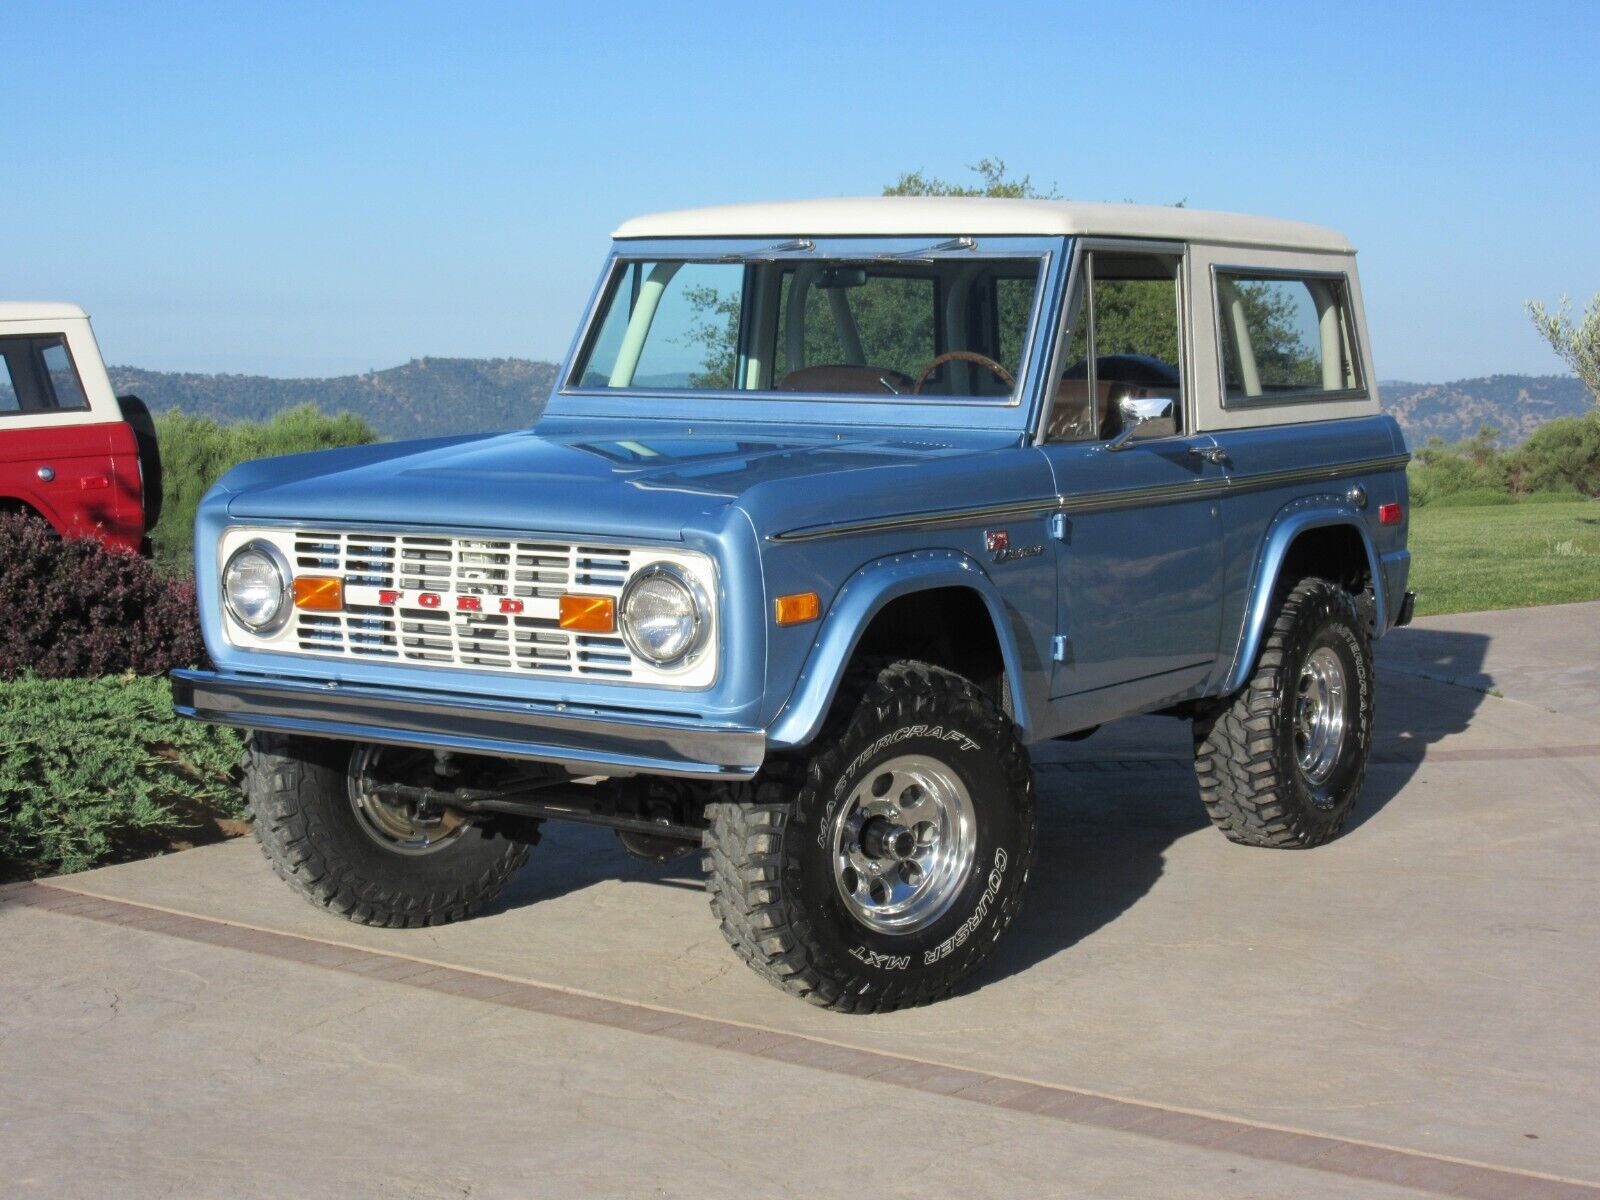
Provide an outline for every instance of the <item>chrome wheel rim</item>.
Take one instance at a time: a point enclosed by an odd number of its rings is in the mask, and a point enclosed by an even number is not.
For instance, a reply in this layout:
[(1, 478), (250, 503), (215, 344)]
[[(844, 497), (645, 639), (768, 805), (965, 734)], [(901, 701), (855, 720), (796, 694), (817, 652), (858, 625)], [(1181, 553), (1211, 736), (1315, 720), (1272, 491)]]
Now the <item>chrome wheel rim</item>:
[[(422, 855), (441, 849), (465, 831), (466, 823), (459, 814), (444, 810), (436, 816), (422, 816), (411, 806), (376, 795), (377, 780), (374, 769), (382, 756), (404, 754), (382, 746), (363, 745), (353, 752), (348, 775), (348, 793), (357, 824), (368, 837), (387, 850), (405, 855)], [(403, 770), (402, 764), (391, 761), (385, 774), (388, 781), (393, 779), (397, 769)]]
[(859, 783), (834, 818), (832, 856), (836, 886), (848, 909), (859, 922), (875, 932), (902, 935), (923, 929), (948, 911), (969, 876), (975, 859), (977, 831), (974, 805), (966, 785), (954, 771), (931, 757), (912, 755), (892, 759), (876, 767)]
[(1324, 645), (1312, 651), (1301, 668), (1294, 707), (1294, 734), (1297, 759), (1304, 776), (1312, 786), (1319, 786), (1328, 780), (1338, 763), (1345, 735), (1346, 717), (1346, 682), (1343, 664), (1336, 652)]

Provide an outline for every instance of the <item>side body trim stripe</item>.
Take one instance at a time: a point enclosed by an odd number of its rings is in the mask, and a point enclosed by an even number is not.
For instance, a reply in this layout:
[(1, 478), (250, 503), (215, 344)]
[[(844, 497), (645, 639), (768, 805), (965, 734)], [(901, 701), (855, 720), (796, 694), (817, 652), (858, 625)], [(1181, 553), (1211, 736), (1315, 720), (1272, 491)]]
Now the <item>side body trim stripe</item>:
[(796, 542), (874, 532), (941, 527), (1052, 513), (1080, 513), (1211, 498), (1297, 483), (1323, 482), (1359, 474), (1404, 469), (1410, 459), (1409, 453), (1238, 477), (1225, 477), (1146, 488), (1111, 490), (1067, 496), (1060, 495), (1012, 504), (897, 515), (858, 522), (796, 528), (769, 535), (769, 542)]

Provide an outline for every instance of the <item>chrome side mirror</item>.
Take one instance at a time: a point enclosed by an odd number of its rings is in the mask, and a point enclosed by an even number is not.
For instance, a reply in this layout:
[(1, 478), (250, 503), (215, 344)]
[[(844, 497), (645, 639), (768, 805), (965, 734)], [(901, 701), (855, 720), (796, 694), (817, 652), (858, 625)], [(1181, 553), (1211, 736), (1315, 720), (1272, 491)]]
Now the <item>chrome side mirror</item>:
[(1119, 451), (1127, 448), (1133, 441), (1172, 436), (1177, 434), (1176, 401), (1171, 397), (1141, 398), (1126, 397), (1119, 401), (1118, 409), (1123, 425), (1121, 432), (1105, 446), (1108, 451)]

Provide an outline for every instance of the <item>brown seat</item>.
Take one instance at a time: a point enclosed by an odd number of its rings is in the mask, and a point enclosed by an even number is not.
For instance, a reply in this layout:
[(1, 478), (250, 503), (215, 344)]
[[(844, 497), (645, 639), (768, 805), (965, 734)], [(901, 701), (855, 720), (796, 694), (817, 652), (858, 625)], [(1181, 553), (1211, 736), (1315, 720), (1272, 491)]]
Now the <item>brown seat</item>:
[(909, 393), (914, 380), (896, 371), (872, 366), (841, 364), (820, 364), (801, 367), (789, 372), (776, 385), (777, 390), (795, 392), (852, 394), (859, 395), (886, 394), (892, 390), (883, 383), (886, 379), (896, 393)]
[(1092, 431), (1089, 427), (1092, 418), (1087, 381), (1081, 377), (1063, 379), (1059, 384), (1051, 414), (1047, 436), (1048, 441), (1075, 441), (1103, 439), (1109, 436), (1104, 431), (1108, 422), (1108, 413), (1115, 407), (1109, 403), (1111, 384), (1106, 381), (1097, 381), (1101, 419), (1099, 431)]

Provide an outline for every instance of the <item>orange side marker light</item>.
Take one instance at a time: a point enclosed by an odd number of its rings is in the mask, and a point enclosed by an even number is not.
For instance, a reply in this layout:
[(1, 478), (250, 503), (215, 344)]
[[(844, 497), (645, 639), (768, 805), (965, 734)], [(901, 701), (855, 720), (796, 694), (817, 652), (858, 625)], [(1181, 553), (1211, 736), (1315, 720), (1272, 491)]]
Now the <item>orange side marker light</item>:
[(785, 626), (799, 624), (817, 620), (820, 615), (820, 600), (816, 593), (809, 592), (782, 596), (775, 599), (775, 618), (777, 626)]

